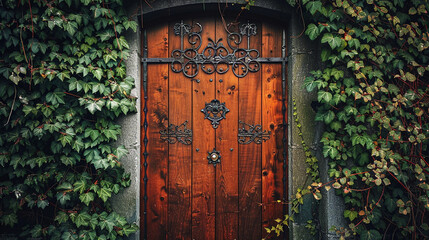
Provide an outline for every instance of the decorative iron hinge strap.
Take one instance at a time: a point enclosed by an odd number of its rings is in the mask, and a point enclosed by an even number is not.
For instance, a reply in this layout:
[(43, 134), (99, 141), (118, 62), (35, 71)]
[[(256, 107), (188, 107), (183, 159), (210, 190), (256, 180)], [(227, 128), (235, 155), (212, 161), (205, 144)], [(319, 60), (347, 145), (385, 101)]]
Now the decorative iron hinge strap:
[(239, 125), (243, 126), (238, 129), (238, 142), (241, 144), (249, 144), (253, 142), (257, 144), (261, 144), (264, 141), (270, 140), (270, 136), (271, 132), (272, 131), (262, 130), (262, 126), (260, 124), (254, 125), (252, 125), (239, 121)]
[(177, 142), (179, 142), (186, 145), (190, 145), (192, 142), (192, 130), (187, 128), (186, 124), (187, 125), (188, 121), (186, 121), (180, 125), (177, 126), (173, 124), (169, 124), (168, 128), (160, 131), (160, 135), (161, 140), (165, 141), (171, 144), (173, 144)]
[[(202, 47), (203, 39), (203, 26), (197, 22), (192, 25), (187, 24), (182, 21), (174, 24), (174, 34), (180, 38), (180, 48), (172, 50), (170, 58), (143, 58), (142, 63), (169, 63), (172, 71), (176, 73), (183, 73), (184, 77), (192, 78), (196, 77), (200, 70), (208, 75), (214, 73), (223, 74), (231, 70), (236, 77), (240, 78), (244, 77), (251, 72), (258, 72), (261, 67), (261, 63), (285, 63), (287, 60), (286, 56), (274, 58), (262, 58), (258, 49), (251, 48), (251, 41), (252, 37), (257, 35), (257, 25), (249, 22), (239, 25), (237, 31), (229, 31), (225, 39), (221, 38), (215, 39), (208, 38), (208, 44)], [(247, 47), (242, 45), (247, 42)]]
[[(263, 58), (265, 57), (255, 58), (254, 60), (261, 63), (279, 63), (288, 62), (288, 58), (286, 56), (285, 58), (279, 57), (271, 57)], [(141, 62), (144, 63), (173, 63), (175, 60), (175, 58), (141, 58)], [(232, 64), (235, 62), (228, 62), (228, 64)]]

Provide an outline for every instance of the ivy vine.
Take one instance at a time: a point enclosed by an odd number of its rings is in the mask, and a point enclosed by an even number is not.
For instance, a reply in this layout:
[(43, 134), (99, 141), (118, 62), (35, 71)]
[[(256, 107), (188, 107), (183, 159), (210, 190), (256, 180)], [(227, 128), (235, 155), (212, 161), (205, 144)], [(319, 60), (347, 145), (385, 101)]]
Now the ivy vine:
[(128, 153), (124, 146), (112, 147), (111, 143), (118, 138), (122, 128), (114, 122), (117, 117), (135, 110), (135, 99), (130, 95), (135, 80), (126, 76), (125, 60), (129, 54), (129, 45), (122, 34), (128, 29), (136, 31), (137, 23), (128, 19), (122, 8), (122, 0), (59, 0), (55, 1), (37, 0), (1, 0), (0, 5), (0, 53), (2, 57), (0, 65), (0, 227), (2, 234), (19, 234), (19, 238), (70, 239), (119, 239), (136, 231), (138, 227), (113, 211), (108, 200), (122, 189), (130, 185), (130, 178), (121, 165), (120, 158)]
[(429, 220), (428, 216), (429, 204), (429, 148), (429, 82), (428, 78), (429, 64), (429, 17), (428, 13), (429, 3), (424, 0), (405, 1), (401, 0), (338, 0), (334, 1), (310, 0), (295, 1), (287, 0), (290, 4), (303, 10), (306, 27), (305, 34), (312, 40), (320, 42), (322, 46), (321, 59), (324, 63), (324, 68), (312, 72), (305, 80), (305, 88), (309, 91), (317, 90), (317, 100), (319, 104), (316, 119), (325, 123), (326, 129), (321, 140), (323, 144), (323, 154), (330, 162), (329, 176), (334, 180), (327, 183), (313, 182), (311, 190), (317, 200), (321, 197), (317, 194), (323, 187), (327, 190), (333, 188), (344, 198), (346, 206), (344, 216), (350, 223), (348, 229), (335, 229), (341, 238), (380, 239), (429, 239)]

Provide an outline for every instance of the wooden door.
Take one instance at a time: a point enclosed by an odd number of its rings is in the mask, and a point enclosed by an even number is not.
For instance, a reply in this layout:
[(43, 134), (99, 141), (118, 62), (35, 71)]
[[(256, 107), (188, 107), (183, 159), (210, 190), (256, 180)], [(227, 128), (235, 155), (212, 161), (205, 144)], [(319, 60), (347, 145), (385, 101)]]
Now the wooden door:
[(144, 32), (143, 52), (142, 121), (141, 239), (194, 239), (198, 240), (223, 239), (260, 239), (267, 234), (263, 228), (275, 224), (274, 219), (281, 218), (285, 212), (284, 205), (275, 202), (285, 200), (287, 195), (286, 142), (286, 108), (285, 51), (284, 30), (277, 26), (252, 20), (229, 24), (217, 18), (206, 18), (190, 19), (148, 25)]

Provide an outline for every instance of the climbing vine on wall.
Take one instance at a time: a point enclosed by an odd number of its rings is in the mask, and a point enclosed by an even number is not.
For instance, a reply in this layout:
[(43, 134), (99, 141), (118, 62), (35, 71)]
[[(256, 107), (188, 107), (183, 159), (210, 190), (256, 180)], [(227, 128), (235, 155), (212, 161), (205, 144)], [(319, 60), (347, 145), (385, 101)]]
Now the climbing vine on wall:
[(305, 79), (305, 88), (309, 91), (317, 91), (317, 101), (319, 105), (315, 119), (325, 123), (326, 129), (321, 140), (323, 144), (323, 155), (330, 160), (329, 176), (334, 180), (327, 183), (313, 183), (313, 194), (324, 188), (328, 190), (333, 188), (344, 199), (346, 206), (344, 216), (350, 223), (349, 228), (338, 232), (342, 238), (356, 235), (363, 239), (429, 239), (429, 151), (428, 147), (429, 143), (429, 29), (429, 2), (424, 0), (394, 0), (390, 1), (378, 0), (338, 0), (334, 1), (308, 0), (297, 1), (287, 0), (292, 5), (304, 12), (305, 34), (312, 40), (320, 42), (322, 47), (321, 56), (323, 68), (314, 71)]
[(121, 166), (120, 158), (128, 152), (123, 146), (113, 147), (110, 142), (117, 140), (121, 130), (114, 120), (119, 116), (135, 110), (135, 102), (130, 92), (135, 81), (127, 76), (124, 61), (129, 53), (129, 46), (123, 35), (126, 30), (136, 30), (138, 24), (129, 20), (122, 9), (122, 0), (1, 0), (0, 5), (0, 116), (0, 228), (2, 234), (18, 234), (20, 238), (81, 239), (113, 239), (128, 235), (137, 229), (137, 225), (128, 223), (125, 218), (112, 210), (108, 200), (122, 189), (130, 185), (130, 178)]

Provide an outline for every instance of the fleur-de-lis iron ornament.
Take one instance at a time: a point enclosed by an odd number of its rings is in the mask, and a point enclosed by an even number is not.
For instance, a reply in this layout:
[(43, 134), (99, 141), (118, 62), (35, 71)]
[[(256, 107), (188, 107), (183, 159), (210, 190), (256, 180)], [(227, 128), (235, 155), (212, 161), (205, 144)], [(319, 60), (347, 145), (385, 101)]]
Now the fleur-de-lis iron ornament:
[(251, 125), (241, 121), (238, 122), (241, 126), (238, 130), (238, 142), (241, 144), (249, 144), (253, 142), (257, 144), (261, 144), (262, 142), (267, 140), (271, 138), (270, 137), (271, 131), (263, 130), (262, 131), (262, 126), (258, 124), (256, 125)]
[(161, 140), (166, 141), (171, 144), (173, 144), (177, 142), (179, 142), (186, 145), (190, 145), (192, 142), (192, 130), (187, 128), (186, 124), (187, 125), (188, 121), (186, 121), (180, 125), (177, 126), (173, 124), (169, 124), (168, 128), (160, 131), (160, 135)]
[[(174, 60), (171, 64), (172, 71), (178, 73), (182, 72), (187, 78), (193, 78), (198, 74), (200, 69), (207, 74), (212, 74), (214, 73), (223, 74), (227, 72), (232, 68), (234, 75), (240, 78), (244, 77), (250, 72), (257, 72), (260, 68), (260, 63), (258, 59), (260, 55), (259, 50), (250, 48), (250, 39), (257, 34), (257, 26), (253, 23), (242, 24), (239, 28), (239, 32), (230, 32), (227, 36), (227, 41), (228, 47), (224, 45), (221, 38), (215, 40), (208, 38), (208, 44), (200, 51), (202, 43), (202, 37), (201, 35), (203, 28), (198, 22), (193, 25), (186, 24), (182, 22), (174, 24), (174, 32), (176, 36), (180, 36), (181, 43), (181, 47), (172, 51), (171, 55)], [(242, 43), (243, 37), (247, 37), (247, 47), (238, 47)], [(191, 47), (184, 49), (185, 36)]]
[(225, 115), (230, 111), (225, 105), (225, 103), (220, 103), (220, 101), (216, 99), (214, 99), (209, 103), (205, 103), (205, 108), (204, 108), (200, 111), (205, 114), (205, 119), (209, 119), (210, 120), (213, 127), (216, 130), (219, 125), (221, 120), (226, 118)]

